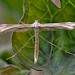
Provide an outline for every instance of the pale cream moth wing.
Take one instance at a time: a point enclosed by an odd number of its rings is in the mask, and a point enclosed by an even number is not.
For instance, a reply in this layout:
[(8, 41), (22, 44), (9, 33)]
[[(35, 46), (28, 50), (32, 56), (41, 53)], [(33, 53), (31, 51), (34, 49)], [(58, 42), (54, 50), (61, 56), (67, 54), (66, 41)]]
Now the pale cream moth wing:
[(56, 7), (61, 8), (61, 1), (59, 0), (51, 0), (55, 6), (58, 6)]

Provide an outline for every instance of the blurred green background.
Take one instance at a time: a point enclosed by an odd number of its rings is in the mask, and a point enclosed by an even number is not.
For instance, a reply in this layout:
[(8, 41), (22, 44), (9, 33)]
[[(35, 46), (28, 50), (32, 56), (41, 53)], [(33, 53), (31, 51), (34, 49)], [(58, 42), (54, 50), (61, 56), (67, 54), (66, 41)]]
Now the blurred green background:
[[(22, 16), (22, 15), (23, 11), (22, 13), (23, 9), (22, 11), (23, 0), (0, 0), (0, 24), (17, 24)], [(26, 71), (24, 71), (24, 67), (21, 65), (20, 64), (16, 59), (15, 57), (8, 60), (5, 60), (14, 54), (11, 53), (13, 52), (12, 49), (12, 32), (7, 32), (9, 33), (5, 33), (1, 34), (0, 32), (0, 67), (3, 67), (9, 65), (7, 64), (12, 64), (18, 66), (22, 69), (20, 73), (17, 73), (17, 75), (19, 74), (20, 75), (20, 74), (23, 75), (24, 74), (25, 75), (25, 72), (28, 72)], [(6, 74), (5, 75), (9, 75), (10, 74)], [(3, 75), (5, 74), (2, 74), (0, 73), (2, 75)]]
[[(52, 32), (47, 31), (47, 32), (40, 33), (43, 37), (47, 38), (48, 41), (57, 45), (57, 47), (60, 47), (61, 49), (53, 47), (52, 45), (48, 43), (41, 39), (40, 40), (40, 51), (42, 51), (44, 53), (45, 59), (45, 66), (43, 66), (44, 62), (41, 62), (43, 69), (47, 74), (47, 71), (52, 73), (54, 75), (75, 75), (75, 41), (75, 30), (71, 31), (71, 32), (67, 30), (56, 30), (54, 31), (50, 31)], [(22, 22), (27, 23), (33, 23), (36, 19), (40, 19), (40, 21), (38, 22), (42, 23), (59, 22), (75, 22), (75, 0), (61, 0), (62, 6), (62, 7), (63, 8), (59, 9), (50, 1), (52, 0), (38, 0), (38, 2), (35, 0), (26, 0), (25, 7), (26, 5), (27, 10), (26, 14), (25, 14)], [(0, 0), (0, 24), (10, 24), (15, 23), (17, 24), (21, 18), (23, 14), (23, 0)], [(23, 70), (25, 69), (15, 58), (15, 57), (8, 60), (5, 60), (8, 58), (13, 55), (12, 52), (12, 44), (11, 40), (12, 36), (12, 32), (10, 32), (8, 33), (0, 34), (0, 67), (7, 66), (8, 64), (12, 64), (17, 66), (21, 68), (19, 69), (22, 69), (20, 73), (19, 72), (16, 74), (21, 75), (26, 74), (24, 73), (29, 71), (27, 70)], [(27, 35), (26, 35), (24, 31), (24, 34), (23, 34), (14, 33), (13, 37), (14, 43), (13, 41), (14, 48), (16, 44), (16, 46), (18, 49), (19, 47), (20, 42), (25, 42), (25, 40), (27, 41), (25, 36), (30, 35), (31, 36), (32, 36), (31, 32), (27, 32)], [(31, 52), (29, 54), (28, 52), (26, 53), (27, 49), (25, 52), (26, 54), (28, 53), (28, 56), (31, 57), (30, 54), (33, 55)], [(42, 18), (41, 18), (47, 11), (48, 9), (48, 14), (47, 14)], [(28, 43), (30, 43), (28, 47), (32, 47), (30, 42)], [(15, 40), (19, 43), (19, 44), (18, 45), (15, 41)], [(15, 67), (11, 66), (13, 67), (9, 66), (13, 69)], [(20, 38), (16, 40), (16, 38), (18, 37)], [(0, 75), (5, 75), (3, 74), (1, 74), (0, 72)], [(41, 57), (41, 53), (40, 52), (40, 57)], [(22, 59), (21, 58), (21, 62), (22, 64)], [(7, 68), (2, 69), (4, 70), (4, 69), (6, 70)], [(23, 61), (26, 62), (25, 59)], [(28, 61), (27, 64), (29, 65)], [(5, 74), (7, 75), (9, 75), (10, 74)], [(21, 41), (19, 40), (22, 39)], [(39, 65), (38, 68), (40, 65), (39, 63)], [(16, 34), (16, 36), (14, 35)], [(49, 60), (49, 62), (47, 61)], [(10, 75), (12, 75), (11, 73)], [(16, 51), (16, 48), (15, 49)], [(32, 58), (33, 60), (33, 57)], [(47, 63), (48, 62), (48, 65)], [(1, 68), (0, 70), (1, 71)], [(2, 71), (3, 72), (5, 71)]]
[(14, 0), (16, 1), (10, 0), (0, 0), (0, 23), (18, 23), (18, 22), (22, 15), (22, 6), (23, 0)]

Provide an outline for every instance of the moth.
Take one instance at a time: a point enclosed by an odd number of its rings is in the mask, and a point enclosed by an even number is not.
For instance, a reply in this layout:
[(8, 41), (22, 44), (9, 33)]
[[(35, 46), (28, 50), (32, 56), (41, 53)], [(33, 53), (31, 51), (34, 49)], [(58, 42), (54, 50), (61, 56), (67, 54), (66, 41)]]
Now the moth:
[[(35, 41), (34, 54), (34, 64), (36, 64), (38, 59), (39, 51), (39, 30), (40, 28), (47, 29), (48, 29), (48, 30), (52, 28), (55, 29), (64, 29), (73, 30), (75, 25), (75, 23), (73, 22), (57, 23), (50, 23), (40, 24), (37, 19), (33, 24), (10, 24), (12, 25), (8, 24), (1, 24), (0, 27), (0, 32), (1, 34), (5, 32), (16, 31), (24, 31), (22, 30), (28, 31), (30, 29), (34, 29), (35, 35)], [(23, 46), (17, 53), (13, 55), (12, 57), (15, 57), (13, 56), (17, 55), (18, 52), (20, 52), (21, 50), (24, 46)], [(55, 46), (55, 45), (49, 42), (51, 44)], [(42, 38), (45, 40), (43, 37)], [(47, 41), (47, 40), (46, 39), (46, 41)]]

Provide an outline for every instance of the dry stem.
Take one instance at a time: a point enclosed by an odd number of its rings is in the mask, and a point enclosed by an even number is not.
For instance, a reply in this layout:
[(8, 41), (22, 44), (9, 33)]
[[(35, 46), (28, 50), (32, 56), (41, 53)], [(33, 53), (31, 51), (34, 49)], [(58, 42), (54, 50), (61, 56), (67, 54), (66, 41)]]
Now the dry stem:
[[(33, 25), (35, 22), (32, 24), (0, 24), (0, 33), (12, 31), (16, 31), (23, 30), (28, 30), (36, 27)], [(49, 28), (58, 29), (62, 29), (73, 30), (75, 26), (75, 22), (69, 22), (55, 23), (47, 23), (41, 24), (37, 22), (39, 28), (44, 28), (45, 29)]]

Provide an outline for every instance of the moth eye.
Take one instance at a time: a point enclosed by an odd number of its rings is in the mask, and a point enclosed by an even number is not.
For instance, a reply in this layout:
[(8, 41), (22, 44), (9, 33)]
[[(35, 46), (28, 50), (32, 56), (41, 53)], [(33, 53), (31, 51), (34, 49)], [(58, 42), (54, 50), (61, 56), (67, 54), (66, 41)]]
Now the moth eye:
[(61, 1), (59, 0), (51, 0), (56, 7), (61, 8)]

